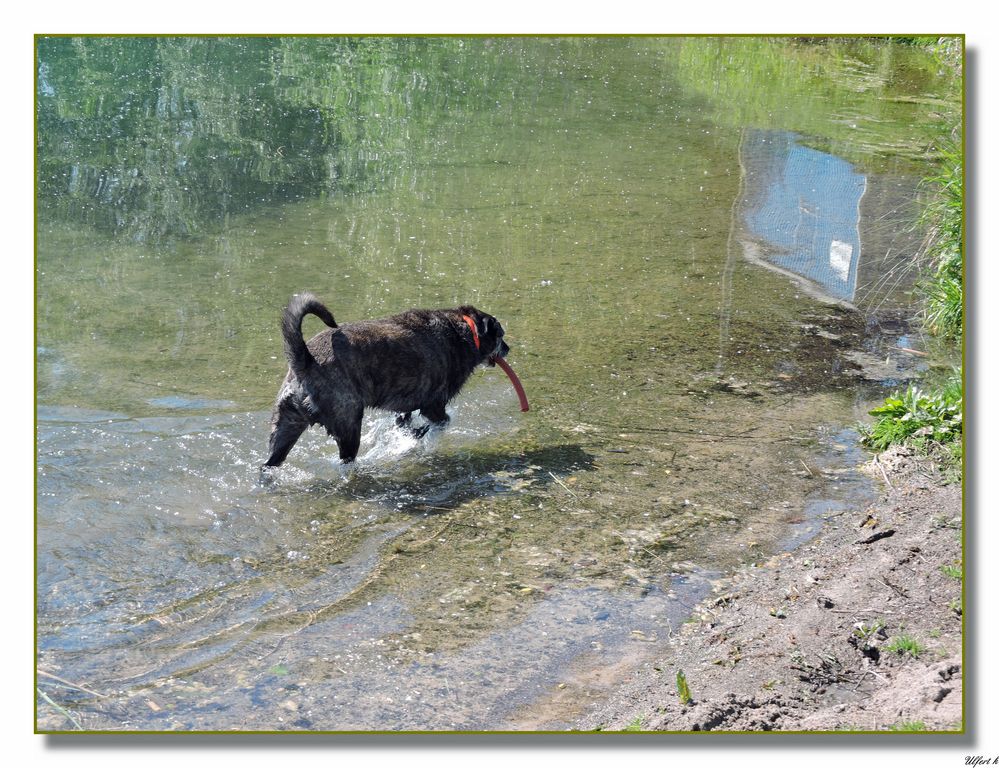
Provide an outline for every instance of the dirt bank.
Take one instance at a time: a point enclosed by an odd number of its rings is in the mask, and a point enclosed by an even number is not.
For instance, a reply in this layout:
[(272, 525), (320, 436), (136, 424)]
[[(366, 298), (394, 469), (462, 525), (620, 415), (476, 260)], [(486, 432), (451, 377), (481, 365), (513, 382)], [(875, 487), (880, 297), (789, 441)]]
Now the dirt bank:
[[(884, 484), (884, 493), (870, 509), (829, 519), (820, 537), (794, 551), (742, 570), (716, 584), (712, 597), (697, 607), (691, 620), (670, 637), (658, 662), (645, 664), (608, 699), (572, 724), (575, 729), (688, 731), (962, 729), (961, 487), (945, 481), (935, 461), (919, 457), (910, 449), (892, 449), (865, 467)], [(693, 701), (683, 704), (677, 692), (677, 671), (685, 675)]]

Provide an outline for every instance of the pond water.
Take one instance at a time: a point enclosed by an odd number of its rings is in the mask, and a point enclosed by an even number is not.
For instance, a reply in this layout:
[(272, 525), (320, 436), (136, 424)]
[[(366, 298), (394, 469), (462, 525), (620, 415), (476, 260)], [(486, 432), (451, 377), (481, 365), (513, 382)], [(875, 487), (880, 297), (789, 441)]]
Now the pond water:
[[(919, 372), (919, 332), (910, 327), (916, 200), (932, 140), (957, 114), (954, 77), (918, 48), (881, 41), (807, 41), (742, 38), (51, 38), (38, 41), (37, 392), (37, 638), (40, 730), (481, 730), (562, 727), (620, 671), (650, 655), (710, 589), (710, 577), (808, 540), (824, 519), (872, 499), (854, 427), (875, 399)], [(271, 406), (285, 372), (279, 325), (282, 307), (300, 289), (318, 293), (341, 323), (419, 307), (477, 306), (501, 319), (532, 408), (521, 414), (511, 385), (496, 368), (478, 371), (452, 405), (450, 429), (418, 441), (396, 429), (391, 414), (367, 413), (358, 462), (345, 469), (330, 438), (312, 429), (267, 486), (260, 483)]]

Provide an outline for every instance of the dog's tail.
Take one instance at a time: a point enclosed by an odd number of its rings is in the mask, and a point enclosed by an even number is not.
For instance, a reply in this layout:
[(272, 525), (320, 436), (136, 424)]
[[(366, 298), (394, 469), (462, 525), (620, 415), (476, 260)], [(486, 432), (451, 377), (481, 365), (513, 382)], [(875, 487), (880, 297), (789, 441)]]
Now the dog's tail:
[(312, 293), (301, 293), (293, 296), (284, 312), (282, 320), (282, 329), (286, 354), (291, 368), (297, 374), (301, 374), (316, 363), (304, 340), (301, 327), (305, 314), (314, 314), (332, 329), (338, 327), (331, 312)]

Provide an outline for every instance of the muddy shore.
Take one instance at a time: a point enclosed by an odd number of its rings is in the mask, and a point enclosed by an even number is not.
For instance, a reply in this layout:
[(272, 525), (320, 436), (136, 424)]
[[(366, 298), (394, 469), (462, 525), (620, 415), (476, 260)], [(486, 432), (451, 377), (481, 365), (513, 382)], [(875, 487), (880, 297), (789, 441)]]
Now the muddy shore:
[[(962, 731), (962, 612), (961, 485), (943, 475), (937, 462), (902, 447), (882, 454), (865, 467), (884, 487), (880, 498), (864, 511), (830, 516), (818, 537), (794, 550), (742, 569), (714, 584), (712, 596), (697, 606), (690, 620), (668, 637), (657, 660), (643, 664), (606, 698), (594, 691), (573, 691), (576, 702), (599, 701), (566, 726), (573, 730), (710, 731), (850, 731), (897, 730)], [(678, 670), (686, 677), (691, 700), (681, 702), (676, 683)]]

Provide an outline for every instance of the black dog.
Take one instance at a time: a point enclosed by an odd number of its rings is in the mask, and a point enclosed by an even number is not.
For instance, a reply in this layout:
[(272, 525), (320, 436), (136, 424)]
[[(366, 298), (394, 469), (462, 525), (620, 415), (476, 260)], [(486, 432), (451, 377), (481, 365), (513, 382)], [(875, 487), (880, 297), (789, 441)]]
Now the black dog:
[[(397, 424), (408, 428), (412, 413), (417, 410), (431, 423), (413, 432), (420, 437), (432, 426), (443, 427), (450, 421), (444, 406), (457, 394), (478, 364), (494, 365), (496, 357), (505, 357), (511, 348), (503, 341), (504, 331), (497, 319), (470, 306), (437, 310), (411, 310), (388, 318), (337, 325), (331, 313), (315, 296), (305, 293), (294, 296), (284, 312), (282, 326), (285, 350), (290, 367), (278, 395), (273, 415), (266, 467), (281, 465), (303, 432), (311, 425), (320, 424), (336, 439), (342, 462), (353, 462), (358, 452), (364, 407), (372, 407), (398, 412)], [(303, 316), (312, 313), (330, 326), (305, 343), (301, 329)]]

